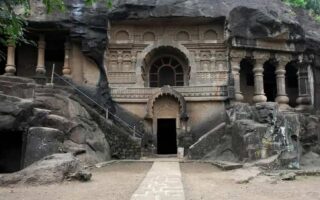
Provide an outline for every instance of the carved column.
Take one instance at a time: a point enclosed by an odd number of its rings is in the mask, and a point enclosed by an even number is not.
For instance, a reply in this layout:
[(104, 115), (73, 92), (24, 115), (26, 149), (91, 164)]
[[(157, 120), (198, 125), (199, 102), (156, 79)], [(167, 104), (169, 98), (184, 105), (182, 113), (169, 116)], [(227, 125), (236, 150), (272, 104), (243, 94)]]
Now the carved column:
[(136, 53), (137, 52), (133, 51), (131, 56), (131, 60), (132, 68), (134, 69), (136, 65), (137, 60)]
[[(136, 64), (137, 60), (136, 53), (137, 52), (133, 51), (131, 53), (131, 69), (128, 71), (135, 71)], [(134, 78), (135, 85), (136, 83), (137, 85), (138, 80), (136, 75)], [(140, 73), (140, 78), (141, 76), (141, 71)]]
[(118, 69), (116, 70), (122, 71), (123, 69), (123, 65), (122, 67), (123, 61), (123, 52), (122, 51), (118, 51), (117, 54), (118, 54), (117, 57)]
[(38, 56), (36, 69), (36, 73), (39, 75), (44, 75), (46, 73), (45, 64), (45, 45), (46, 45), (45, 41), (45, 37), (44, 35), (40, 35), (38, 43)]
[(264, 89), (264, 82), (263, 75), (264, 69), (263, 67), (264, 63), (268, 58), (266, 54), (258, 53), (254, 52), (254, 55), (255, 61), (253, 70), (254, 74), (254, 93), (253, 102), (258, 103), (267, 101), (267, 97), (265, 96)]
[(15, 45), (13, 44), (9, 44), (7, 50), (7, 61), (5, 69), (5, 74), (3, 75), (10, 76), (14, 76), (16, 71), (15, 60)]
[(194, 53), (195, 58), (195, 62), (197, 66), (198, 71), (203, 71), (201, 64), (201, 62), (200, 51), (198, 50), (197, 49)]
[(64, 45), (65, 49), (64, 60), (63, 72), (63, 76), (70, 78), (71, 76), (70, 60), (70, 56), (71, 46), (69, 41), (67, 40)]
[(244, 98), (241, 91), (240, 86), (240, 64), (241, 60), (245, 57), (245, 52), (243, 51), (237, 51), (233, 50), (232, 52), (231, 50), (231, 61), (230, 59), (231, 64), (232, 74), (234, 81), (234, 82), (235, 100), (240, 102), (243, 101)]
[(311, 64), (311, 62), (309, 59), (305, 58), (304, 59), (303, 61), (298, 63), (298, 74), (297, 72), (298, 78), (299, 92), (299, 96), (296, 101), (298, 105), (297, 109), (299, 110), (303, 110), (309, 108), (311, 103), (310, 90), (308, 76), (308, 68)]
[(210, 61), (210, 70), (208, 71), (212, 71), (211, 72), (215, 70), (216, 66), (216, 52), (213, 50), (209, 51), (211, 52)]
[(287, 107), (289, 102), (289, 99), (286, 92), (286, 84), (285, 77), (286, 71), (285, 67), (288, 63), (290, 60), (290, 58), (288, 57), (283, 56), (279, 56), (276, 68), (275, 75), (276, 73), (277, 89), (277, 96), (275, 100), (280, 106), (281, 107)]

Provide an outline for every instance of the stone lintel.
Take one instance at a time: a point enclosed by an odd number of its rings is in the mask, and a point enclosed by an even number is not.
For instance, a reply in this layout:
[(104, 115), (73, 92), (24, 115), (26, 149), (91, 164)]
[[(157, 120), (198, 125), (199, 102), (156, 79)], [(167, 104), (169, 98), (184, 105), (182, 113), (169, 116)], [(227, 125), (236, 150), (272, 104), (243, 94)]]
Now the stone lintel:
[[(229, 98), (226, 96), (221, 96), (219, 97), (185, 97), (186, 102), (201, 102), (214, 101), (218, 102), (225, 101)], [(113, 100), (118, 103), (139, 103), (144, 104), (148, 102), (148, 99), (135, 99), (119, 98), (113, 97)]]
[(296, 48), (294, 43), (293, 43), (290, 45), (287, 44), (287, 42), (280, 40), (282, 41), (276, 40), (270, 40), (254, 39), (250, 40), (250, 39), (237, 38), (233, 38), (232, 41), (232, 47), (237, 48), (244, 48), (248, 49), (248, 48), (252, 49), (263, 50), (268, 50), (286, 52), (293, 52), (295, 53), (304, 51), (304, 49), (301, 49), (300, 51)]

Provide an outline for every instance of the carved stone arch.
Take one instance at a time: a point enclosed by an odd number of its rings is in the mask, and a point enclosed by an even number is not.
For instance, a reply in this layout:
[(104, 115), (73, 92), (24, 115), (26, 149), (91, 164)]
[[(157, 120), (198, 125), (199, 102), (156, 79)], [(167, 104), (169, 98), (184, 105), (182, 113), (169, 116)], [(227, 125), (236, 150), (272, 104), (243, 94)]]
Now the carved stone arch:
[(183, 30), (178, 32), (177, 32), (176, 36), (176, 40), (179, 41), (189, 41), (190, 39), (190, 35), (188, 31)]
[(115, 33), (115, 37), (116, 41), (128, 41), (130, 40), (130, 36), (128, 31), (124, 30), (120, 30)]
[(189, 72), (188, 73), (190, 77), (188, 77), (189, 81), (189, 83), (193, 81), (194, 81), (195, 77), (193, 74), (195, 74), (195, 68), (189, 67), (191, 66), (195, 66), (196, 64), (194, 58), (186, 47), (181, 44), (177, 42), (172, 41), (170, 42), (159, 41), (151, 44), (142, 51), (139, 55), (137, 59), (136, 65), (136, 69), (138, 74), (141, 74), (142, 78), (142, 80), (145, 80), (144, 73), (148, 72), (146, 71), (148, 70), (144, 69), (145, 63), (145, 58), (158, 48), (168, 47), (176, 49), (176, 50), (182, 54), (183, 54), (186, 59), (188, 67)]
[(146, 117), (147, 119), (151, 119), (154, 117), (153, 112), (154, 104), (156, 101), (158, 99), (164, 96), (170, 96), (176, 99), (177, 99), (178, 102), (180, 107), (180, 113), (179, 113), (181, 121), (187, 121), (188, 119), (186, 102), (183, 96), (178, 92), (171, 87), (169, 86), (164, 86), (156, 93), (151, 96), (148, 101), (147, 108), (147, 112)]
[(150, 31), (145, 31), (143, 34), (143, 38), (142, 36), (143, 41), (147, 42), (151, 42), (156, 40), (156, 37), (154, 32)]
[(210, 40), (208, 41), (212, 40), (216, 40), (220, 37), (218, 37), (218, 33), (214, 30), (212, 29), (208, 29), (210, 30), (205, 31), (203, 37), (204, 40)]

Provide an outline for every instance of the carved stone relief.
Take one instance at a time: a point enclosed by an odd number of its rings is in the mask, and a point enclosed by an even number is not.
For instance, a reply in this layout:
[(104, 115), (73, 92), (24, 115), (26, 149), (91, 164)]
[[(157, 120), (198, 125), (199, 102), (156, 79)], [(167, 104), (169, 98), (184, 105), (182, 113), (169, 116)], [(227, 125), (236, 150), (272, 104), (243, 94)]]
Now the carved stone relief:
[[(190, 52), (187, 56), (194, 60), (192, 64), (190, 62), (191, 72), (194, 80), (191, 84), (206, 84), (210, 85), (215, 84), (220, 84), (223, 77), (228, 77), (223, 73), (227, 71), (226, 56), (226, 51), (221, 39), (223, 34), (223, 23), (218, 23), (214, 25), (183, 25), (179, 26), (175, 25), (164, 25), (162, 24), (153, 28), (147, 25), (140, 24), (132, 25), (116, 25), (111, 28), (111, 37), (108, 54), (108, 60), (106, 60), (107, 71), (110, 84), (130, 83), (134, 84), (148, 81), (148, 77), (143, 77), (143, 74), (147, 74), (147, 72), (143, 72), (144, 69), (137, 70), (137, 68), (143, 66), (135, 66), (142, 61), (149, 58), (142, 58), (139, 53), (149, 46), (154, 45), (155, 42), (174, 41), (183, 46)], [(144, 83), (141, 85), (148, 86), (149, 84)], [(134, 78), (133, 73), (136, 73)]]

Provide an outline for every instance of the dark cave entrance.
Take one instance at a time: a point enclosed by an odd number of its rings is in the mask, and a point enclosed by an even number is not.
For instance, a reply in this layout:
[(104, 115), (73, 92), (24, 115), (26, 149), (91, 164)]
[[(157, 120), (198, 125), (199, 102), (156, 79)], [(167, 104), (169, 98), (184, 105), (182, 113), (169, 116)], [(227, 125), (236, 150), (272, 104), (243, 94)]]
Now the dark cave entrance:
[(22, 169), (23, 167), (22, 163), (23, 161), (23, 133), (21, 132), (17, 132), (10, 131), (6, 132), (0, 132), (0, 173), (10, 173), (18, 171)]
[(253, 65), (253, 61), (247, 57), (240, 62), (240, 90), (242, 93), (244, 98), (244, 102), (251, 103), (253, 103), (252, 102), (254, 95), (254, 80)]
[(7, 48), (4, 45), (0, 44), (0, 75), (3, 75), (5, 73), (6, 61)]
[(297, 99), (299, 95), (298, 84), (298, 74), (297, 76), (298, 71), (297, 67), (296, 67), (294, 62), (292, 62), (287, 64), (285, 70), (286, 68), (285, 80), (286, 78), (286, 91), (289, 98), (289, 104), (291, 107), (295, 107), (297, 106), (296, 99)]
[(270, 61), (267, 61), (264, 65), (264, 89), (266, 97), (268, 102), (274, 102), (276, 97), (277, 97), (277, 87), (276, 76), (275, 72), (276, 68), (274, 64)]
[(51, 77), (52, 73), (53, 65), (55, 65), (55, 73), (61, 76), (62, 76), (63, 72), (62, 74), (64, 64), (65, 54), (65, 48), (66, 36), (68, 33), (64, 31), (55, 32), (48, 31), (45, 35), (46, 48), (45, 51), (45, 59), (46, 75), (47, 77)]
[(157, 132), (157, 153), (160, 154), (176, 154), (177, 152), (177, 142), (176, 123), (176, 119), (158, 119)]

